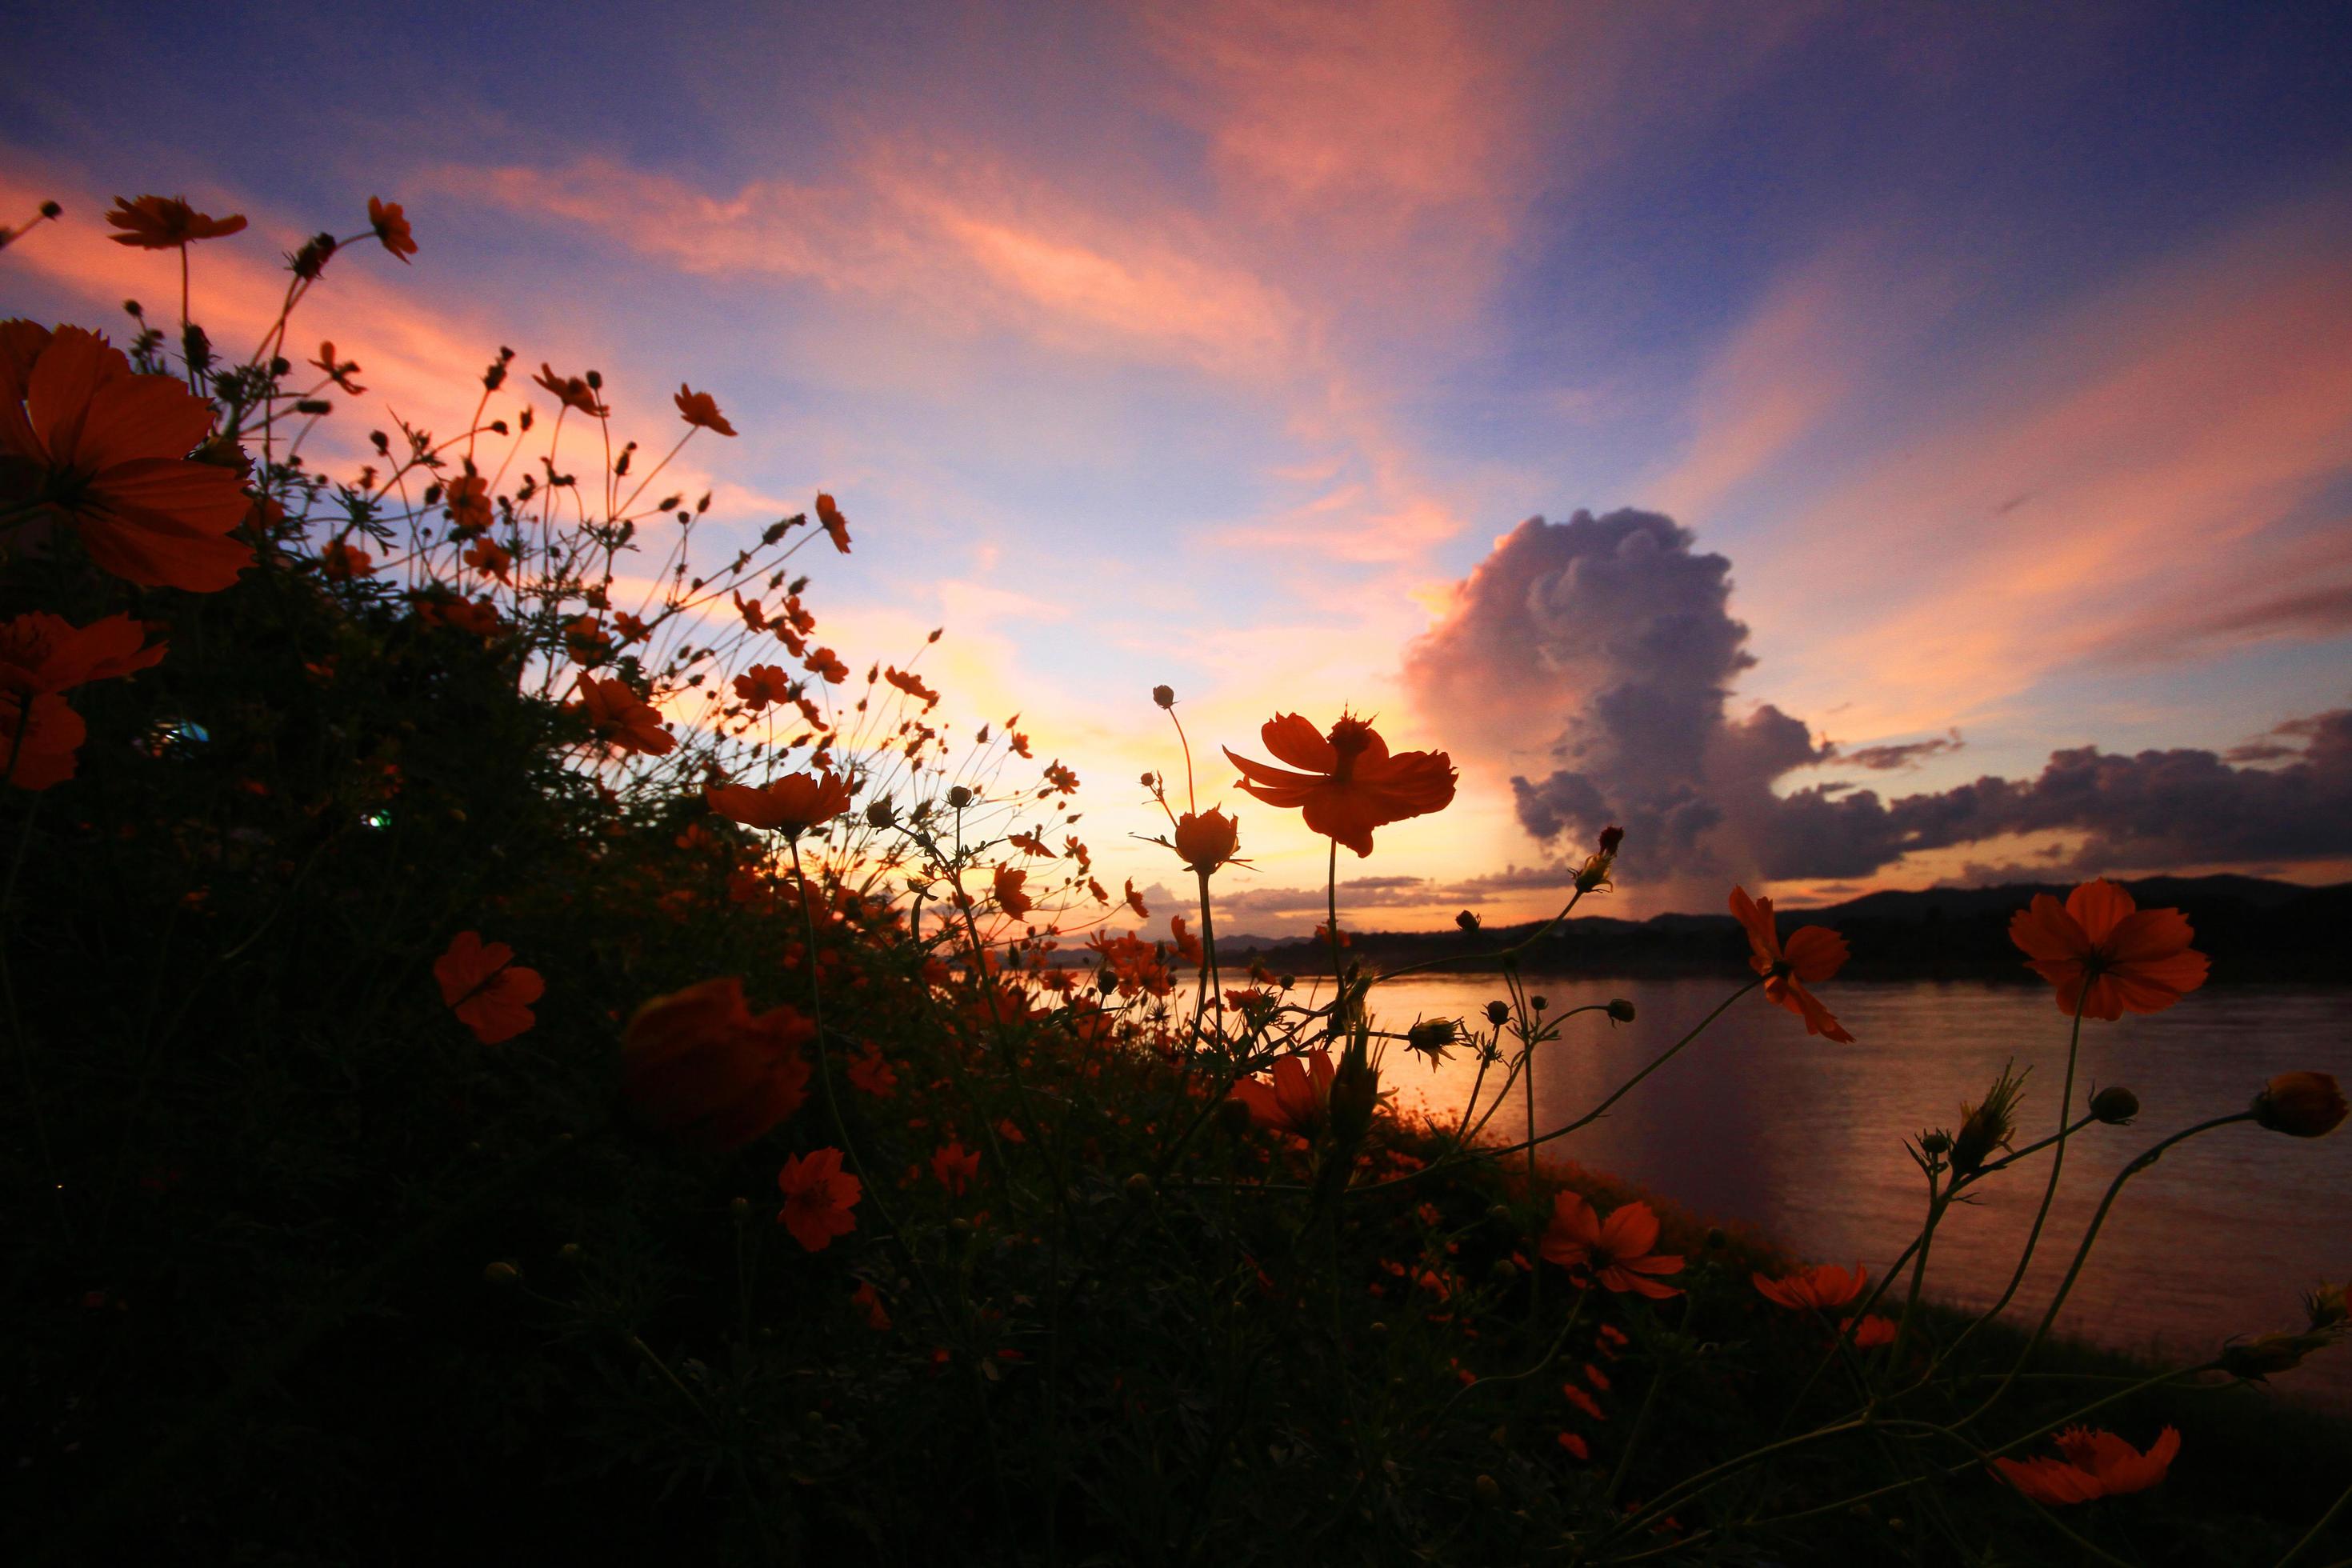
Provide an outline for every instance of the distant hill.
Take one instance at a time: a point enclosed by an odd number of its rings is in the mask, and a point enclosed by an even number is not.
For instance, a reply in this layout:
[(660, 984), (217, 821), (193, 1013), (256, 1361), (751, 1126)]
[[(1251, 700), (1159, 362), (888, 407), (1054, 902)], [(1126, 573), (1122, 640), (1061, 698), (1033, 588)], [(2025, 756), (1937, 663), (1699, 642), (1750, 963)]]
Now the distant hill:
[[(2316, 888), (2238, 875), (2118, 879), (2142, 907), (2175, 907), (2185, 910), (2196, 932), (2196, 946), (2213, 958), (2216, 983), (2258, 979), (2352, 983), (2352, 883)], [(2033, 979), (2008, 936), (2009, 919), (2040, 892), (2063, 898), (2072, 883), (1874, 892), (1837, 905), (1782, 911), (1782, 933), (1806, 924), (1830, 925), (1846, 937), (1853, 953), (1844, 978), (1966, 977)], [(1743, 963), (1746, 949), (1730, 915), (1671, 913), (1636, 921), (1604, 916), (1577, 917), (1521, 957), (1523, 965), (1549, 972), (1636, 974), (1715, 972)], [(1461, 932), (1355, 932), (1346, 956), (1381, 969), (1450, 957), (1475, 970), (1477, 955), (1517, 943), (1544, 923), (1537, 921), (1466, 935)], [(1245, 937), (1220, 941), (1220, 956), (1228, 965), (1255, 957), (1277, 973), (1318, 973), (1328, 968), (1328, 952), (1309, 940)]]

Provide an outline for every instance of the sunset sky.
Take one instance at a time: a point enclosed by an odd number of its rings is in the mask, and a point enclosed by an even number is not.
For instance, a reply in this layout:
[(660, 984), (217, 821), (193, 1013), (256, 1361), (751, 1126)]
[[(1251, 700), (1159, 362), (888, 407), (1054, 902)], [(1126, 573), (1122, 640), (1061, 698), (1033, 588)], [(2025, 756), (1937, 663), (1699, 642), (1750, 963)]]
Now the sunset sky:
[[(1150, 686), (1177, 688), (1207, 801), (1238, 799), (1214, 743), (1262, 755), (1256, 727), (1277, 710), (1370, 712), (1393, 747), (1449, 750), (1462, 774), (1450, 811), (1379, 831), (1377, 854), (1342, 866), (1352, 925), (1434, 926), (1466, 904), (1505, 920), (1549, 910), (1601, 820), (1630, 826), (1612, 913), (1717, 908), (1735, 879), (1801, 903), (1931, 881), (2230, 868), (2320, 882), (2352, 874), (2352, 12), (2339, 6), (1451, 5), (1436, 5), (762, 8), (37, 6), (0, 66), (0, 224), (54, 195), (67, 217), (0, 256), (0, 312), (118, 328), (124, 296), (167, 303), (174, 269), (103, 239), (110, 200), (160, 190), (254, 225), (194, 254), (203, 315), (233, 348), (276, 309), (281, 253), (318, 228), (354, 232), (372, 195), (405, 204), (422, 254), (339, 259), (294, 334), (360, 362), (369, 392), (341, 426), (457, 424), (491, 352), (605, 374), (619, 431), (667, 446), (678, 382), (711, 391), (743, 436), (688, 448), (742, 538), (831, 489), (851, 520), (857, 552), (819, 562), (812, 605), (852, 662), (904, 657), (945, 624), (922, 668), (972, 721), (1009, 715), (1085, 778), (1088, 832), (1110, 876), (1174, 884), (1135, 777), (1181, 764)], [(1323, 844), (1246, 798), (1228, 930), (1300, 931), (1319, 909)]]

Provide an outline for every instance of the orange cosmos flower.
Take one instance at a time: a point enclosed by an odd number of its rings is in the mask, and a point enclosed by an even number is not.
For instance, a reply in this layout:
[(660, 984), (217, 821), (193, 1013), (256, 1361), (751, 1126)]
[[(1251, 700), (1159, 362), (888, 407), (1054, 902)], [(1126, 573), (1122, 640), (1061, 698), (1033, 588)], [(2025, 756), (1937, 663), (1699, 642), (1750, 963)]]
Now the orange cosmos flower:
[(817, 675), (828, 684), (841, 684), (848, 680), (849, 669), (829, 647), (820, 647), (812, 650), (803, 662), (804, 668)]
[(1840, 1331), (1850, 1336), (1852, 1343), (1858, 1349), (1869, 1349), (1892, 1343), (1897, 1335), (1897, 1326), (1892, 1320), (1873, 1312), (1856, 1320), (1843, 1320)]
[(895, 1070), (882, 1054), (878, 1046), (869, 1043), (860, 1055), (847, 1064), (846, 1075), (853, 1087), (862, 1092), (877, 1099), (891, 1098), (898, 1084)]
[(623, 1091), (651, 1125), (692, 1143), (726, 1152), (751, 1142), (802, 1107), (812, 1070), (801, 1048), (817, 1036), (814, 1025), (789, 1005), (755, 1016), (748, 1010), (740, 977), (721, 977), (649, 1001), (634, 1015), (624, 1034), (622, 1063)]
[(2009, 931), (2014, 944), (2028, 954), (2027, 966), (2054, 984), (2056, 1005), (2062, 1013), (2114, 1021), (2125, 1011), (2151, 1014), (2169, 1006), (2206, 980), (2210, 960), (2189, 946), (2194, 931), (2178, 909), (2138, 910), (2131, 894), (2103, 878), (2075, 887), (2063, 905), (2050, 894), (2036, 894), (2029, 909), (2013, 915)]
[(543, 977), (535, 970), (513, 965), (513, 948), (502, 942), (484, 943), (477, 931), (460, 931), (433, 967), (446, 1003), (483, 1045), (494, 1045), (529, 1031), (537, 1023), (529, 1005), (541, 997), (545, 990)]
[(373, 574), (373, 566), (372, 553), (354, 548), (341, 541), (330, 541), (320, 552), (320, 573), (331, 581), (346, 581)]
[(1171, 917), (1171, 938), (1177, 952), (1185, 961), (1197, 967), (1205, 966), (1205, 952), (1200, 939), (1190, 932), (1183, 916)]
[(1027, 873), (1006, 865), (995, 868), (992, 879), (992, 891), (1000, 907), (1005, 914), (1016, 919), (1023, 917), (1034, 908), (1034, 900), (1022, 890)]
[(1373, 827), (1443, 809), (1454, 797), (1457, 774), (1445, 752), (1413, 752), (1391, 755), (1382, 738), (1369, 723), (1344, 713), (1326, 736), (1297, 714), (1280, 714), (1261, 728), (1263, 743), (1278, 759), (1303, 772), (1294, 772), (1244, 758), (1226, 748), (1226, 755), (1244, 775), (1239, 787), (1270, 805), (1302, 809), (1307, 826), (1366, 857), (1371, 852)]
[(1328, 1048), (1317, 1047), (1307, 1054), (1304, 1064), (1298, 1057), (1285, 1057), (1273, 1064), (1271, 1086), (1253, 1077), (1237, 1079), (1227, 1097), (1243, 1104), (1259, 1126), (1311, 1140), (1325, 1122), (1336, 1068)]
[(612, 640), (593, 614), (583, 614), (566, 622), (563, 627), (567, 654), (572, 662), (586, 667), (596, 664), (612, 652)]
[(53, 332), (25, 320), (0, 322), (0, 509), (37, 508), (56, 512), (76, 530), (95, 565), (139, 584), (210, 593), (227, 587), (253, 558), (247, 546), (228, 536), (252, 509), (236, 469), (186, 459), (212, 428), (215, 410), (171, 376), (135, 374), (122, 353), (82, 328), (60, 327)]
[(735, 691), (751, 711), (761, 711), (771, 702), (782, 703), (790, 700), (793, 682), (781, 668), (773, 665), (753, 665), (743, 674), (734, 677), (732, 682)]
[(13, 786), (37, 793), (70, 779), (76, 772), (79, 748), (88, 734), (83, 719), (59, 696), (47, 692), (28, 698), (0, 690), (0, 771)]
[(693, 392), (688, 384), (682, 383), (674, 401), (686, 423), (690, 426), (710, 430), (726, 437), (734, 437), (738, 433), (721, 414), (711, 394)]
[(919, 676), (892, 667), (885, 669), (884, 678), (891, 685), (908, 695), (923, 701), (925, 711), (929, 712), (940, 700), (940, 694), (922, 681)]
[(1851, 1271), (1832, 1265), (1816, 1266), (1776, 1280), (1758, 1271), (1750, 1276), (1756, 1289), (1769, 1300), (1791, 1310), (1825, 1310), (1847, 1304), (1860, 1295), (1867, 1283), (1867, 1274), (1858, 1262)]
[(1585, 1268), (1607, 1289), (1661, 1300), (1681, 1293), (1678, 1289), (1663, 1285), (1647, 1276), (1681, 1272), (1685, 1266), (1684, 1258), (1651, 1253), (1659, 1235), (1659, 1222), (1646, 1204), (1636, 1202), (1619, 1206), (1603, 1220), (1580, 1194), (1565, 1189), (1555, 1194), (1553, 1213), (1540, 1244), (1543, 1259), (1565, 1268)]
[(873, 1283), (869, 1280), (862, 1282), (852, 1295), (852, 1302), (862, 1313), (869, 1328), (877, 1331), (886, 1331), (890, 1329), (892, 1321)]
[(333, 342), (330, 340), (321, 342), (318, 357), (306, 362), (319, 369), (347, 394), (357, 396), (367, 390), (352, 379), (360, 368), (355, 363), (337, 361)]
[(493, 510), (488, 489), (488, 479), (482, 475), (467, 473), (451, 479), (446, 487), (444, 500), (453, 523), (453, 531), (459, 537), (467, 537), (488, 530), (493, 519)]
[(2072, 1504), (2151, 1489), (2163, 1479), (2180, 1445), (2178, 1429), (2167, 1425), (2145, 1454), (2105, 1430), (2077, 1426), (2060, 1432), (2055, 1440), (2061, 1455), (2021, 1461), (1998, 1457), (1990, 1464), (2002, 1479), (2031, 1500), (2048, 1506)]
[(834, 1238), (856, 1229), (856, 1219), (851, 1211), (862, 1195), (862, 1184), (856, 1175), (842, 1172), (843, 1151), (828, 1147), (805, 1155), (788, 1158), (779, 1173), (778, 1185), (786, 1197), (777, 1219), (807, 1251), (825, 1249)]
[(830, 493), (820, 492), (816, 497), (815, 506), (822, 525), (839, 552), (845, 554), (850, 552), (851, 539), (846, 527), (845, 519)]
[(535, 383), (552, 395), (566, 406), (593, 417), (604, 417), (610, 410), (598, 401), (585, 379), (578, 376), (559, 379), (544, 361), (541, 371), (534, 379)]
[(1238, 849), (1238, 821), (1214, 809), (1203, 814), (1183, 813), (1177, 818), (1173, 845), (1181, 861), (1201, 875), (1210, 875), (1233, 860)]
[(240, 214), (218, 220), (192, 208), (184, 198), (148, 195), (131, 200), (117, 196), (115, 207), (106, 215), (106, 221), (121, 232), (109, 237), (120, 245), (150, 249), (177, 248), (190, 242), (236, 234), (247, 227), (247, 219)]
[(368, 204), (370, 227), (385, 249), (406, 264), (409, 257), (416, 254), (418, 248), (413, 238), (411, 226), (400, 204), (387, 204), (371, 195)]
[(1806, 926), (1792, 933), (1784, 949), (1778, 936), (1771, 900), (1753, 900), (1737, 886), (1730, 894), (1730, 910), (1745, 929), (1752, 945), (1751, 966), (1765, 978), (1765, 996), (1801, 1016), (1810, 1034), (1849, 1044), (1853, 1038), (1807, 987), (1832, 978), (1848, 958), (1847, 945), (1838, 933), (1825, 927)]
[(125, 614), (113, 614), (80, 628), (55, 615), (35, 610), (0, 624), (0, 688), (22, 697), (60, 692), (94, 680), (122, 678), (159, 663), (165, 655), (166, 645), (144, 646), (146, 626)]
[(961, 1195), (977, 1174), (980, 1160), (979, 1152), (963, 1150), (959, 1140), (952, 1140), (935, 1152), (930, 1164), (936, 1178), (950, 1195)]
[(851, 794), (848, 783), (824, 769), (814, 773), (803, 772), (783, 775), (758, 787), (729, 784), (708, 787), (705, 796), (715, 813), (748, 826), (782, 832), (790, 838), (842, 815), (848, 807)]
[(489, 538), (481, 538), (472, 542), (464, 553), (465, 562), (482, 573), (507, 581), (514, 558), (512, 552)]
[(1133, 912), (1138, 920), (1149, 920), (1149, 910), (1140, 894), (1135, 887), (1131, 878), (1126, 880), (1124, 889), (1124, 902)]
[(678, 744), (656, 710), (619, 679), (601, 679), (584, 673), (579, 677), (580, 710), (585, 712), (598, 737), (618, 752), (665, 756)]

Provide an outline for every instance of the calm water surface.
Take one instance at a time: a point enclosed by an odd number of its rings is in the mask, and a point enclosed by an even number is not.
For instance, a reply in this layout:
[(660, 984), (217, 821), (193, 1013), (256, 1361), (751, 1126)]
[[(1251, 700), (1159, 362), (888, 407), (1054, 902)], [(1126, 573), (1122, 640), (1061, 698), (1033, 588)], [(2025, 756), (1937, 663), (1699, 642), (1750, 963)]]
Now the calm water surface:
[[(1751, 994), (1598, 1122), (1548, 1147), (1709, 1215), (1749, 1222), (1818, 1260), (1886, 1268), (1916, 1233), (1924, 1211), (1925, 1182), (1902, 1148), (1923, 1127), (1957, 1127), (1961, 1101), (1978, 1100), (2008, 1058), (2031, 1067), (2018, 1142), (2054, 1131), (2069, 1026), (2046, 989), (1913, 982), (1830, 984), (1822, 993), (1856, 1040), (1844, 1046), (1806, 1037), (1795, 1016)], [(2298, 1141), (2242, 1123), (2186, 1142), (2127, 1184), (2059, 1320), (2059, 1330), (2113, 1346), (2203, 1358), (2228, 1336), (2301, 1326), (2300, 1290), (2352, 1274), (2352, 1133)], [(2075, 1103), (2095, 1084), (2130, 1087), (2144, 1108), (2132, 1127), (2095, 1126), (2069, 1140), (2063, 1183), (2019, 1305), (2045, 1308), (2106, 1184), (2133, 1155), (2180, 1126), (2242, 1108), (2270, 1075), (2303, 1068), (2352, 1079), (2352, 991), (2314, 986), (2210, 988), (2163, 1014), (2085, 1024)], [(1538, 1054), (1534, 1120), (1545, 1130), (1580, 1116), (1721, 1002), (1729, 988), (1718, 979), (1601, 980), (1532, 980), (1554, 1010), (1624, 995), (1639, 1011), (1628, 1026), (1585, 1014)], [(1989, 1305), (2005, 1285), (2047, 1178), (2046, 1154), (1984, 1182), (1939, 1225), (1929, 1277), (1930, 1294), (1963, 1305)], [(1476, 1018), (1504, 991), (1495, 976), (1412, 977), (1374, 992), (1380, 1024), (1400, 1029), (1418, 1016)], [(1458, 1110), (1476, 1071), (1465, 1051), (1439, 1068), (1391, 1048), (1383, 1076), (1403, 1103)], [(2281, 1393), (2352, 1408), (2352, 1345), (2273, 1380)], [(1527, 1121), (1517, 1087), (1489, 1129), (1517, 1133)]]

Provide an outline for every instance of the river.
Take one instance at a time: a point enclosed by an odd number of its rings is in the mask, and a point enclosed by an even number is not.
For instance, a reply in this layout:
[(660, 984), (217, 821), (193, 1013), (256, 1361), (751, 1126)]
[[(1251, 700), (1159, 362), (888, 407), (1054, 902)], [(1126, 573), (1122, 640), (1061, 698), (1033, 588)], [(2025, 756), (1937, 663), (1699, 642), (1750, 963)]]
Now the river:
[[(1602, 1119), (1549, 1147), (1717, 1218), (1746, 1221), (1819, 1261), (1885, 1268), (1917, 1231), (1926, 1186), (1903, 1143), (1927, 1127), (1953, 1127), (2010, 1058), (2032, 1068), (2020, 1116), (2019, 1144), (2053, 1131), (2069, 1027), (2048, 989), (1968, 982), (1832, 983), (1820, 992), (1856, 1039), (1844, 1045), (1808, 1037), (1795, 1016), (1749, 994)], [(2184, 1142), (2127, 1184), (2058, 1321), (2058, 1331), (2118, 1348), (2202, 1360), (2229, 1336), (2301, 1327), (2300, 1291), (2352, 1274), (2352, 1131), (2302, 1141), (2242, 1123)], [(2063, 1184), (2016, 1312), (2045, 1307), (2108, 1183), (2130, 1158), (2173, 1130), (2244, 1107), (2272, 1074), (2307, 1068), (2352, 1080), (2352, 990), (2315, 985), (2208, 987), (2162, 1014), (2084, 1024), (2075, 1106), (2097, 1085), (2131, 1088), (2143, 1109), (2130, 1127), (2094, 1126), (2070, 1140)], [(1575, 1119), (1706, 1016), (1737, 984), (1710, 979), (1528, 979), (1553, 1011), (1622, 995), (1637, 1008), (1630, 1026), (1582, 1014), (1537, 1057), (1534, 1121), (1545, 1130)], [(1976, 1204), (1954, 1208), (1938, 1229), (1928, 1294), (1964, 1306), (1990, 1304), (2006, 1283), (2047, 1179), (2046, 1154), (1978, 1184)], [(1412, 977), (1376, 989), (1372, 1009), (1381, 1026), (1401, 1029), (1418, 1017), (1476, 1018), (1504, 992), (1498, 976)], [(1391, 1046), (1382, 1077), (1402, 1104), (1456, 1110), (1477, 1070), (1466, 1050), (1439, 1067)], [(2352, 1409), (2352, 1343), (2273, 1380), (2282, 1394)], [(1517, 1135), (1528, 1123), (1517, 1088), (1488, 1129)]]

